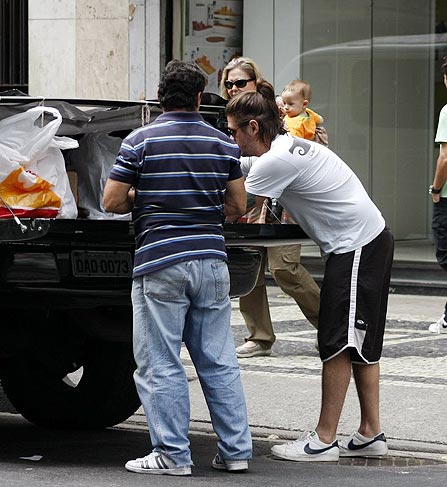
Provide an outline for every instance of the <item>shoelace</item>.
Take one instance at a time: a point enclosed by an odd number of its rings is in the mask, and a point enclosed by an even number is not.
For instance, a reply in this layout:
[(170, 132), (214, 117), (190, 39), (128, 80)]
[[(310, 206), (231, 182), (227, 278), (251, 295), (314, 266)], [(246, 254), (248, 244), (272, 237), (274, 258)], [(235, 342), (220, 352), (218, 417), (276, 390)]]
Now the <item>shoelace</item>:
[(315, 438), (316, 434), (315, 432), (311, 431), (305, 431), (307, 432), (303, 432), (301, 436), (297, 441), (313, 440)]

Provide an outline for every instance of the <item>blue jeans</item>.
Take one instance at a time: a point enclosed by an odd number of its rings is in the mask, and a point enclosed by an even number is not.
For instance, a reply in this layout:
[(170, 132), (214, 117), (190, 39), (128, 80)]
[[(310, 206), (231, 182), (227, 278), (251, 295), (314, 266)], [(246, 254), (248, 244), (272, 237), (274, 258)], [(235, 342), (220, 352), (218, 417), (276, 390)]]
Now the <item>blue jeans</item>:
[(218, 437), (218, 451), (223, 459), (251, 459), (252, 443), (248, 423), (245, 401), (230, 323), (231, 307), (229, 296), (229, 277), (227, 265), (224, 261), (216, 259), (199, 259), (179, 263), (155, 272), (133, 279), (132, 298), (134, 314), (134, 352), (137, 368), (134, 376), (136, 385), (146, 416), (154, 450), (164, 453), (179, 466), (192, 465), (188, 436), (190, 415), (189, 391), (187, 377), (180, 358), (181, 345), (184, 340), (197, 372), (209, 410), (214, 430)]

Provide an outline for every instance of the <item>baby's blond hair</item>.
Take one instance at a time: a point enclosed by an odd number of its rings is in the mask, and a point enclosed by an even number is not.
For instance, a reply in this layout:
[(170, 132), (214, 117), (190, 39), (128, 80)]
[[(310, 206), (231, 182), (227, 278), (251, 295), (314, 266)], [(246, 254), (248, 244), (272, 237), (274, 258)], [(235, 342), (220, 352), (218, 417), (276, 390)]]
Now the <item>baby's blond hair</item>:
[(299, 95), (310, 102), (311, 98), (311, 86), (306, 80), (296, 79), (291, 81), (287, 84), (283, 90), (283, 94), (286, 92), (290, 92), (290, 93)]

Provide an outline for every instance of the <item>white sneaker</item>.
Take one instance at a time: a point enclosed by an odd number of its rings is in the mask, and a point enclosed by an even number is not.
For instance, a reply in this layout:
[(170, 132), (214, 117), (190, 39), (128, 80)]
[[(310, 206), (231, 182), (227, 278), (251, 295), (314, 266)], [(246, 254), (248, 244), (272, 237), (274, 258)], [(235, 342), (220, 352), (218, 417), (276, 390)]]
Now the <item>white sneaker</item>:
[(439, 334), (443, 333), (447, 333), (447, 322), (445, 321), (443, 316), (436, 322), (431, 324), (428, 329), (430, 332)]
[(388, 447), (384, 433), (379, 434), (374, 437), (366, 437), (357, 432), (356, 432), (339, 446), (340, 452), (340, 456), (345, 457), (378, 457), (385, 456), (388, 452)]
[(231, 472), (243, 472), (248, 470), (248, 460), (225, 460), (221, 458), (219, 454), (216, 454), (212, 462), (212, 467), (218, 470), (225, 470)]
[(330, 444), (323, 443), (319, 438), (318, 434), (314, 431), (310, 431), (303, 434), (302, 437), (294, 441), (279, 445), (275, 445), (271, 449), (272, 454), (279, 458), (295, 461), (306, 461), (304, 462), (316, 461), (320, 462), (325, 461), (333, 461), (335, 462), (339, 460), (339, 449), (337, 440)]
[(129, 461), (125, 464), (125, 468), (129, 471), (138, 473), (159, 474), (178, 476), (187, 476), (191, 475), (191, 468), (189, 465), (185, 466), (176, 466), (174, 462), (162, 453), (153, 451), (148, 455), (144, 457)]
[(237, 358), (247, 358), (255, 356), (267, 356), (271, 355), (271, 348), (265, 349), (258, 343), (254, 341), (248, 341), (240, 346), (236, 348)]

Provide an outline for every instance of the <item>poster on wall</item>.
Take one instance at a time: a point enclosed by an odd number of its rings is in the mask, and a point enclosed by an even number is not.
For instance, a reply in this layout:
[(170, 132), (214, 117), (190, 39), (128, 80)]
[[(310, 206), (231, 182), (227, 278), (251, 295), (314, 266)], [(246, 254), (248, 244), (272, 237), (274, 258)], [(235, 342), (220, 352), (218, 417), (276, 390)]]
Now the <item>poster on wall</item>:
[(207, 92), (220, 93), (219, 87), (223, 68), (232, 58), (242, 55), (242, 24), (243, 4), (242, 0), (184, 0), (184, 13), (183, 24), (184, 28), (183, 39), (183, 60), (194, 61), (204, 73), (208, 79)]

